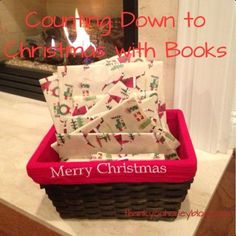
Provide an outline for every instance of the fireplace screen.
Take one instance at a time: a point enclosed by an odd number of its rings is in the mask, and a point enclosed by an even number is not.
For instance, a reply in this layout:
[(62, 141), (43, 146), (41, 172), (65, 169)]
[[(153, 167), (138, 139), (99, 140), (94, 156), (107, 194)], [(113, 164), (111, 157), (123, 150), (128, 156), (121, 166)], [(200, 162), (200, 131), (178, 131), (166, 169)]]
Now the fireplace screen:
[(72, 65), (85, 64), (113, 56), (119, 52), (137, 44), (137, 30), (133, 24), (125, 27), (124, 26), (132, 15), (137, 15), (137, 0), (121, 1), (123, 0), (69, 0), (43, 0), (39, 1), (27, 0), (0, 0), (0, 44), (1, 48), (0, 55), (0, 86), (1, 90), (39, 99), (43, 99), (38, 83), (38, 79), (49, 75), (53, 73), (58, 65)]

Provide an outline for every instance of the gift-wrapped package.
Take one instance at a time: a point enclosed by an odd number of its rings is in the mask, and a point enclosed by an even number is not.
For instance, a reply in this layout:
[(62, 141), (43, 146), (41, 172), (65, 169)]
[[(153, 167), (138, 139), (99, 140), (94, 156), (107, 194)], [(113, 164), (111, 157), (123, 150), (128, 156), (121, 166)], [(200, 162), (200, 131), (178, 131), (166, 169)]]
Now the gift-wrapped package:
[(134, 60), (125, 63), (121, 63), (115, 58), (90, 65), (59, 67), (57, 74), (51, 77), (40, 80), (41, 85), (51, 113), (57, 133), (57, 142), (51, 145), (58, 153), (62, 160), (69, 160), (73, 159), (82, 160), (88, 160), (101, 159), (113, 157), (112, 159), (121, 159), (121, 154), (127, 156), (127, 159), (135, 159), (136, 155), (142, 153), (143, 159), (157, 158), (161, 155), (169, 159), (178, 159), (176, 149), (179, 145), (178, 141), (170, 132), (166, 121), (165, 106), (162, 82), (162, 63), (155, 61), (148, 61), (144, 59)]

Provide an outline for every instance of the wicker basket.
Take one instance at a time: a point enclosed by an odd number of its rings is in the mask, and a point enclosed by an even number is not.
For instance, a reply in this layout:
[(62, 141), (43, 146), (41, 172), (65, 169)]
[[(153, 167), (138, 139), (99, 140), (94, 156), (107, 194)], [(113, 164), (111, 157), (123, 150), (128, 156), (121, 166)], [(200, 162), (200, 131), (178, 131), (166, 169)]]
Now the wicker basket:
[[(94, 167), (102, 161), (84, 162), (60, 162), (57, 154), (50, 148), (50, 144), (54, 142), (55, 138), (55, 130), (52, 128), (45, 137), (30, 160), (27, 166), (28, 175), (44, 189), (62, 218), (82, 218), (91, 219), (110, 218), (129, 219), (168, 220), (174, 220), (177, 216), (182, 202), (185, 198), (195, 175), (197, 165), (195, 153), (189, 136), (182, 112), (178, 110), (169, 110), (167, 113), (167, 119), (171, 132), (177, 137), (181, 144), (177, 151), (181, 159), (180, 160), (125, 161), (126, 163), (147, 164), (165, 165), (168, 171), (161, 175), (145, 174), (147, 175), (115, 175), (110, 177), (98, 175), (97, 173), (88, 178), (81, 176), (60, 176), (56, 179), (49, 175), (51, 167), (60, 168), (63, 164), (63, 167), (75, 167), (90, 165)], [(123, 162), (121, 161), (110, 161), (115, 164)]]
[(111, 218), (126, 219), (130, 218), (134, 219), (163, 220), (174, 220), (177, 216), (178, 210), (180, 209), (181, 203), (184, 200), (191, 183), (190, 181), (185, 183), (151, 183), (129, 184), (122, 183), (108, 184), (71, 185), (43, 185), (48, 196), (51, 200), (62, 218), (81, 218), (90, 219)]

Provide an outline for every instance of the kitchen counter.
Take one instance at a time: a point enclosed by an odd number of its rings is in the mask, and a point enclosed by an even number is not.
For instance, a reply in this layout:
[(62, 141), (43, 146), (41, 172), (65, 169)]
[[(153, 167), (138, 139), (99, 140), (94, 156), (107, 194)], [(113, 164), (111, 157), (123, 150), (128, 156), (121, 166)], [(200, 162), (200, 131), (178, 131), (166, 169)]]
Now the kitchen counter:
[[(41, 140), (52, 124), (51, 118), (46, 103), (26, 98), (0, 92), (0, 103), (1, 107), (0, 112), (1, 133), (0, 140), (0, 201), (16, 209), (22, 213), (64, 235), (77, 235), (84, 236), (90, 235), (117, 236), (122, 234), (127, 236), (136, 235), (147, 235), (186, 236), (193, 235), (201, 219), (201, 216), (179, 217), (173, 222), (162, 222), (126, 220), (81, 220), (77, 219), (65, 220), (61, 219), (53, 206), (44, 191), (40, 189), (38, 184), (34, 183), (27, 175), (26, 170), (26, 164)], [(230, 158), (230, 154), (210, 154), (196, 149), (198, 161), (198, 171), (190, 190), (185, 200), (182, 204), (181, 210), (188, 213), (204, 212)]]

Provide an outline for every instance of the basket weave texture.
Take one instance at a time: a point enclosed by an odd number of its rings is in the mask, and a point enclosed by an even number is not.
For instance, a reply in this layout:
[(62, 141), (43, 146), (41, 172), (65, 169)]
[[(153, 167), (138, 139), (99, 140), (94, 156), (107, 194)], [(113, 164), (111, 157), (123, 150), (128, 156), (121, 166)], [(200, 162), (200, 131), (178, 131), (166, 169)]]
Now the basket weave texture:
[(62, 218), (75, 218), (96, 219), (107, 218), (130, 219), (164, 220), (173, 220), (177, 217), (177, 213), (181, 206), (181, 202), (184, 200), (188, 190), (190, 188), (191, 182), (184, 183), (150, 183), (130, 184), (126, 183), (104, 184), (74, 185), (40, 185), (45, 191)]
[[(44, 189), (62, 218), (73, 218), (96, 219), (110, 218), (127, 219), (169, 220), (174, 220), (178, 215), (181, 204), (184, 200), (196, 173), (197, 167), (197, 160), (182, 112), (178, 110), (167, 110), (167, 119), (170, 129), (180, 142), (181, 144), (177, 151), (182, 160), (154, 160), (124, 161), (109, 161), (115, 165), (120, 165), (124, 162), (128, 165), (134, 165), (134, 162), (137, 166), (148, 165), (152, 166), (156, 165), (160, 166), (164, 165), (167, 171), (161, 174), (151, 173), (139, 174), (141, 173), (121, 174), (114, 173), (107, 175), (102, 175), (97, 172), (96, 167), (103, 161), (81, 162), (61, 162), (56, 152), (50, 146), (55, 140), (55, 131), (52, 127), (42, 141), (28, 163), (27, 170), (29, 176)], [(61, 166), (66, 169), (86, 167), (90, 166), (94, 171), (89, 178), (83, 175), (71, 176), (62, 175), (52, 178), (51, 168), (53, 168), (58, 171)]]

